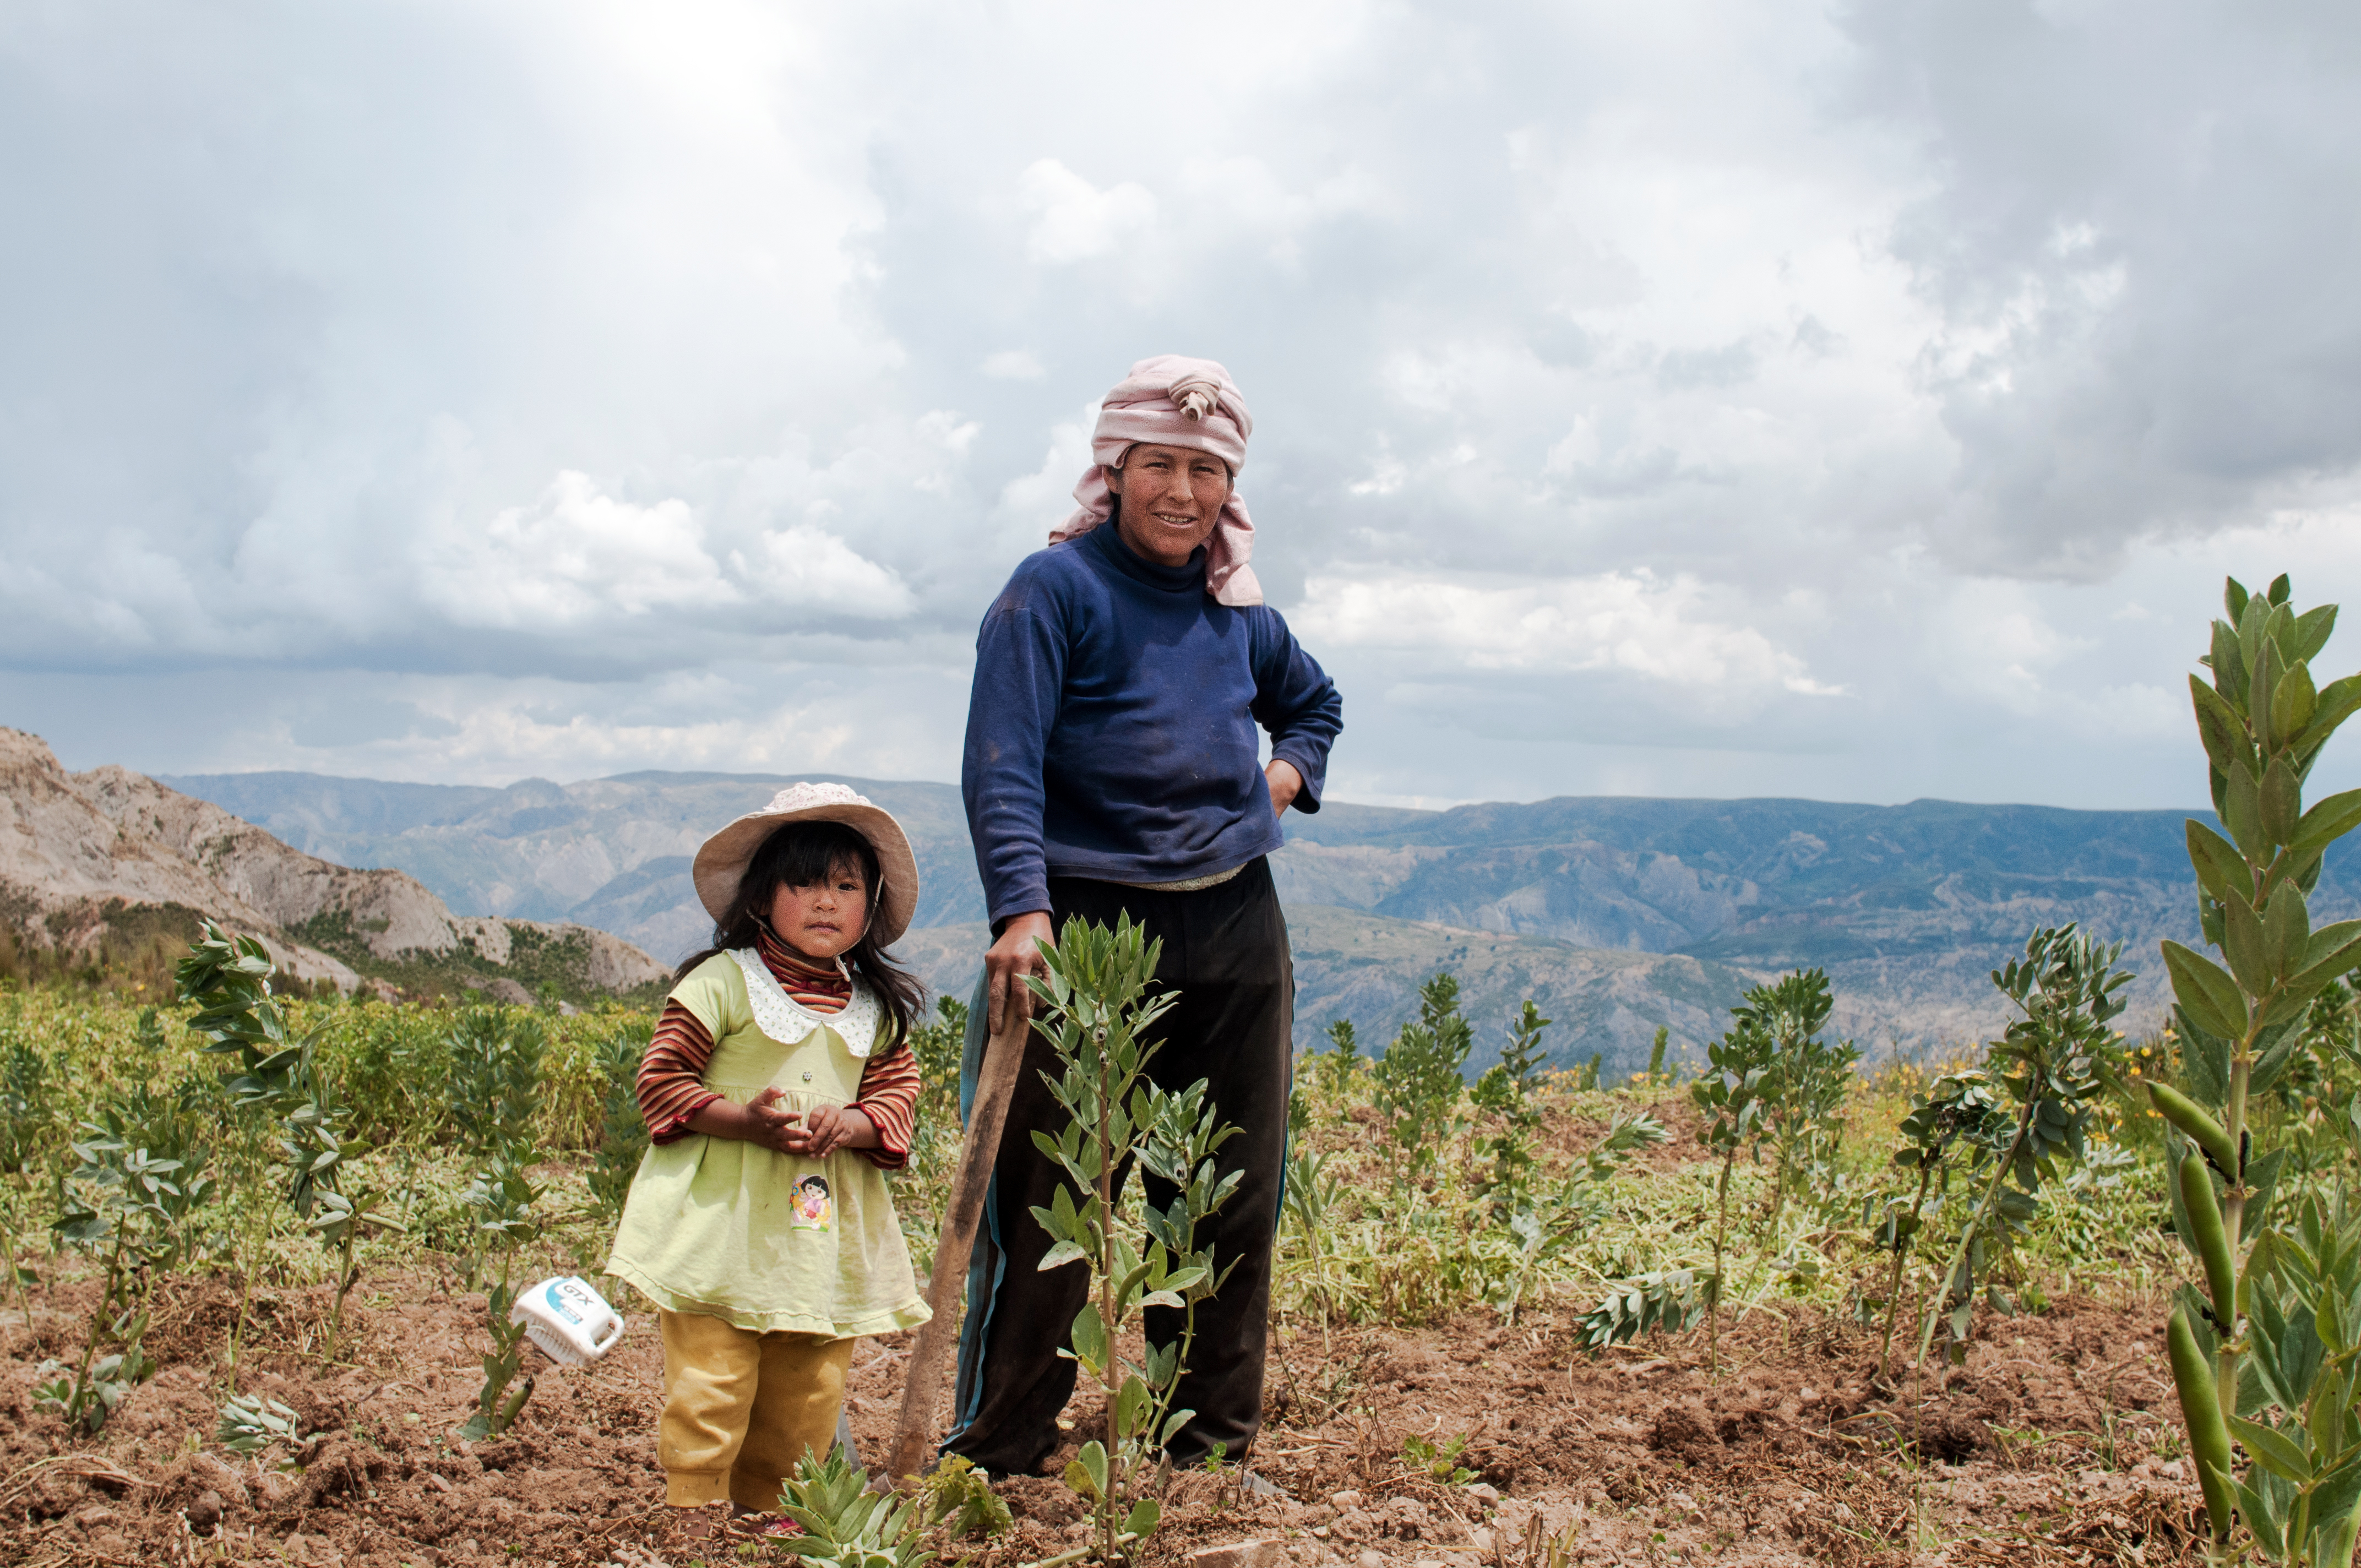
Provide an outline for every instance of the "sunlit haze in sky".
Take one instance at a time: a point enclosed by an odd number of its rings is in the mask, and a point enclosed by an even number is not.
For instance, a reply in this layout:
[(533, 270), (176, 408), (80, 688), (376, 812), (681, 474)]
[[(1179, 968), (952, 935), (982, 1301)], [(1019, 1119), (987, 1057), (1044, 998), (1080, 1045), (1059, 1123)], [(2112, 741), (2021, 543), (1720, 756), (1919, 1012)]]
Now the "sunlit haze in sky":
[[(0, 25), (0, 722), (45, 735), (67, 762), (171, 773), (280, 769), (491, 784), (660, 768), (956, 779), (976, 622), (1007, 572), (1069, 509), (1094, 400), (1138, 356), (1170, 351), (1224, 361), (1257, 420), (1244, 473), (1265, 589), (1345, 695), (1332, 797), (1409, 805), (1607, 793), (2185, 806), (2206, 794), (2183, 684), (2225, 574), (2293, 573), (2299, 600), (2361, 598), (2361, 13), (2349, 5), (1916, 0), (1732, 5), (611, 5), (495, 0), (211, 5), (17, 0)], [(2331, 674), (2361, 665), (2360, 626), (2330, 644)], [(2323, 781), (2361, 783), (2361, 758), (2330, 753)]]

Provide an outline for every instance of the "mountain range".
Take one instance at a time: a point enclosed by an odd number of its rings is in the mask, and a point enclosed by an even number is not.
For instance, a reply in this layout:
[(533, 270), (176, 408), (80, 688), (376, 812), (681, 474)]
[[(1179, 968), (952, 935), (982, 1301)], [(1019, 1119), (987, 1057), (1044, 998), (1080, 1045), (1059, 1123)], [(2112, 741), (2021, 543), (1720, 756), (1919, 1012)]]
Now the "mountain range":
[(0, 955), (13, 972), (45, 967), (166, 967), (207, 918), (265, 941), (283, 972), (308, 982), (416, 993), (480, 992), (519, 1003), (549, 994), (569, 1001), (649, 990), (665, 972), (640, 948), (609, 932), (582, 925), (456, 915), (416, 879), (398, 870), (358, 869), (302, 852), (219, 806), (116, 766), (70, 774), (38, 736), (0, 728)]
[[(1723, 801), (1572, 797), (1423, 811), (1331, 802), (1318, 815), (1288, 817), (1289, 845), (1272, 858), (1296, 955), (1298, 1045), (1313, 1047), (1329, 1021), (1349, 1017), (1370, 1049), (1415, 1011), (1418, 983), (1440, 968), (1456, 973), (1480, 1043), (1471, 1069), (1494, 1056), (1518, 1003), (1532, 995), (1556, 1022), (1549, 1038), (1554, 1059), (1572, 1064), (1598, 1052), (1614, 1073), (1642, 1064), (1654, 1029), (1668, 1029), (1672, 1060), (1697, 1060), (1749, 984), (1795, 967), (1826, 968), (1839, 998), (1835, 1025), (1877, 1056), (1945, 1054), (1993, 1035), (2006, 1014), (1987, 977), (2037, 926), (2073, 921), (2125, 947), (2136, 1028), (2156, 1023), (2165, 992), (2154, 944), (2165, 935), (2194, 940), (2195, 909), (2179, 811), (2098, 811), (1925, 801), (1888, 806), (1776, 799)], [(708, 832), (792, 781), (783, 776), (644, 772), (569, 784), (530, 779), (506, 788), (418, 785), (284, 773), (171, 777), (167, 781), (329, 861), (404, 869), (457, 910), (511, 918), (566, 919), (617, 933), (668, 962), (701, 944), (710, 929), (687, 880), (688, 858)], [(841, 778), (902, 819), (921, 863), (921, 908), (897, 951), (939, 990), (965, 994), (985, 940), (983, 903), (957, 790), (949, 784)], [(2355, 913), (2356, 851), (2333, 852), (2315, 906), (2322, 919)]]

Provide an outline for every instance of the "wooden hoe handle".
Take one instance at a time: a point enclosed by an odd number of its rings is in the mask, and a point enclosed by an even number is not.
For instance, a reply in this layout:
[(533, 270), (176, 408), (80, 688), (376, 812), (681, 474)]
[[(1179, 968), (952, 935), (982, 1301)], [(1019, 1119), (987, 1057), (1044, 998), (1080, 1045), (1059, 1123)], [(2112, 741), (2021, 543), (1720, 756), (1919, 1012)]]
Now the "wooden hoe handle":
[(963, 1288), (977, 1229), (1030, 1029), (1013, 995), (1006, 1009), (1007, 1025), (988, 1042), (933, 1260), (927, 1294), (933, 1316), (920, 1329), (906, 1368), (904, 1396), (893, 1442), (888, 1474), (898, 1479), (916, 1475), (926, 1462), (934, 1439), (934, 1408), (943, 1382), (943, 1364), (952, 1341), (953, 1310)]

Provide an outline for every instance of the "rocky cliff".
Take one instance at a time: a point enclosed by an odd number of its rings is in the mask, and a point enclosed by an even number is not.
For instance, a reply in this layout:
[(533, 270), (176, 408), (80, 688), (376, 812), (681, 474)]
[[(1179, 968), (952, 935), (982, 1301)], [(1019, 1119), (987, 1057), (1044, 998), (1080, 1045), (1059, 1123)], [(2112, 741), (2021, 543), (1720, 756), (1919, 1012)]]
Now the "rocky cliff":
[(516, 1000), (547, 984), (568, 995), (631, 991), (663, 979), (664, 970), (645, 953), (619, 937), (581, 925), (454, 916), (443, 901), (403, 871), (351, 869), (291, 848), (267, 831), (215, 806), (117, 766), (70, 774), (38, 736), (0, 728), (0, 790), (7, 811), (0, 830), (0, 921), (19, 951), (72, 963), (186, 939), (204, 917), (262, 938), (290, 973), (350, 990), (365, 981), (404, 990), (482, 990)]

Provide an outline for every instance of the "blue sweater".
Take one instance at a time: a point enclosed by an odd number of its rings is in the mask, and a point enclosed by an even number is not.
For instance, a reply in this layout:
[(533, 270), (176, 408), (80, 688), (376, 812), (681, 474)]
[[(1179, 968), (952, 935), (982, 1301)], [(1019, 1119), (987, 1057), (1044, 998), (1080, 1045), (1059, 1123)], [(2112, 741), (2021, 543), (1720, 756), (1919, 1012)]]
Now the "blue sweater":
[(1341, 727), (1341, 699), (1332, 681), (1299, 646), (1276, 609), (1221, 606), (1204, 591), (1202, 551), (1187, 568), (1163, 568), (1133, 554), (1111, 522), (1026, 558), (992, 607), (981, 626), (962, 769), (962, 792), (990, 917), (995, 925), (1015, 915), (1050, 909), (1046, 879), (1059, 874), (1137, 883), (1175, 881), (1232, 869), (1283, 845), (1260, 764), (1257, 723), (1271, 733), (1273, 756), (1290, 762), (1305, 781), (1296, 808), (1317, 811), (1328, 751)]

